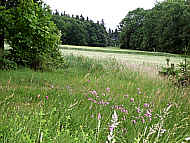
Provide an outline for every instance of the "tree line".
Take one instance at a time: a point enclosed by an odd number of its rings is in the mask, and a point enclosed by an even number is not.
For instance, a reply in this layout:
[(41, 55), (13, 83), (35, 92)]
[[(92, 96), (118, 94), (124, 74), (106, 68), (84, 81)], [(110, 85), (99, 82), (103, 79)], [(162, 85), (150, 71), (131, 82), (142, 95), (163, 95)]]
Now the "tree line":
[(114, 46), (118, 45), (118, 31), (117, 29), (113, 30), (109, 29), (107, 32), (103, 18), (101, 21), (97, 21), (96, 23), (88, 18), (84, 18), (82, 14), (79, 16), (80, 15), (73, 16), (75, 15), (70, 16), (69, 14), (63, 13), (59, 13), (56, 9), (56, 11), (53, 15), (52, 19), (60, 31), (62, 36), (61, 35), (61, 40), (62, 44), (74, 45), (93, 46), (103, 47), (110, 46)]
[[(189, 51), (190, 43), (190, 1), (188, 0), (183, 1), (179, 0), (168, 0), (156, 4), (152, 9), (146, 10), (139, 8), (129, 12), (126, 16), (120, 23), (118, 30), (107, 30), (103, 20), (95, 22), (88, 18), (85, 18), (81, 15), (71, 16), (65, 13), (60, 13), (57, 11), (53, 14), (49, 7), (41, 0), (0, 0), (0, 69), (6, 65), (12, 66), (12, 62), (19, 65), (28, 66), (35, 69), (39, 68), (43, 68), (44, 65), (61, 67), (63, 60), (59, 51), (59, 44), (83, 45), (90, 46), (99, 46), (103, 47), (120, 45), (121, 49), (130, 49), (150, 51), (158, 52), (183, 53)], [(4, 53), (4, 40), (12, 47), (8, 52)]]
[(170, 0), (159, 3), (157, 3), (153, 8), (148, 10), (144, 10), (143, 8), (139, 8), (129, 12), (126, 16), (120, 23), (119, 29), (120, 31), (120, 47), (123, 49), (129, 49), (149, 51), (156, 52), (163, 52), (176, 53), (180, 54), (185, 52), (188, 48), (190, 43), (190, 8), (189, 1), (183, 1), (179, 0), (174, 2)]

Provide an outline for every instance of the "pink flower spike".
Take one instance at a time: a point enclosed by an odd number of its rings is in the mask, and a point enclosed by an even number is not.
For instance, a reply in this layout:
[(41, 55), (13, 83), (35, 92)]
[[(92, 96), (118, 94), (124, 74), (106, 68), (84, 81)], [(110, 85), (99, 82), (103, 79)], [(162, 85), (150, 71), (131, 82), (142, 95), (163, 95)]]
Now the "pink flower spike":
[(148, 108), (149, 106), (150, 105), (146, 103), (145, 102), (144, 107)]
[(145, 116), (151, 118), (152, 115), (150, 111), (148, 109), (145, 115), (144, 113)]
[(98, 114), (98, 120), (102, 119), (101, 118), (101, 114), (99, 112)]
[(110, 126), (109, 129), (111, 133), (112, 131), (113, 133), (114, 127)]
[(137, 109), (137, 113), (141, 113), (141, 111), (139, 107)]
[(97, 96), (98, 95), (96, 91), (94, 89), (92, 92), (93, 95)]
[(134, 102), (134, 98), (132, 98), (131, 97), (130, 102)]
[(110, 92), (110, 88), (108, 86), (106, 89), (107, 92)]
[(141, 117), (142, 121), (143, 125), (145, 122), (145, 120), (143, 116)]
[(48, 96), (44, 97), (48, 100)]
[(132, 123), (135, 124), (136, 124), (136, 120), (132, 120)]

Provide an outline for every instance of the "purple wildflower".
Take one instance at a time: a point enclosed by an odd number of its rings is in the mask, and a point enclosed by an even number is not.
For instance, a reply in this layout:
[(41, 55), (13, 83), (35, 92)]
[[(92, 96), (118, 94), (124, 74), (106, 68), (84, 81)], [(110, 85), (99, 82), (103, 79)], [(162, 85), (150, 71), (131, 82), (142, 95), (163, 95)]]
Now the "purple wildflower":
[(149, 106), (149, 104), (145, 103), (144, 106), (146, 108), (150, 107)]
[(137, 108), (137, 113), (141, 113), (140, 107)]
[(110, 88), (108, 86), (106, 89), (107, 92), (110, 92)]
[(132, 120), (132, 123), (135, 124), (136, 124), (136, 120)]
[(143, 125), (145, 122), (145, 120), (143, 116), (141, 117), (142, 121)]
[(128, 114), (128, 110), (124, 109), (122, 109), (121, 112)]
[(97, 96), (97, 92), (94, 90), (93, 92), (92, 90), (92, 94)]
[(89, 101), (93, 101), (93, 99), (92, 98), (88, 98)]
[(151, 118), (152, 114), (151, 115), (151, 111), (147, 110), (146, 114), (144, 114), (145, 116)]
[(115, 127), (111, 126), (109, 128), (110, 132), (113, 132), (114, 128)]
[(132, 98), (131, 97), (130, 102), (134, 102), (134, 98)]

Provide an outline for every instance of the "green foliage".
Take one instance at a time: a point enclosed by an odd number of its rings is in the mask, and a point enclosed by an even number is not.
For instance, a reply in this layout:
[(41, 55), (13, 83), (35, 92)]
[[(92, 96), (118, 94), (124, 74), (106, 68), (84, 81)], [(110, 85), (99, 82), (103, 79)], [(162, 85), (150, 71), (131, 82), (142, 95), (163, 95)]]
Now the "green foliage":
[(58, 11), (55, 11), (57, 12), (53, 15), (52, 19), (58, 28), (61, 32), (62, 36), (61, 38), (62, 44), (72, 45), (76, 45), (80, 46), (80, 45), (104, 47), (109, 46), (116, 46), (116, 41), (118, 41), (118, 33), (116, 29), (115, 32), (107, 32), (105, 26), (104, 27), (104, 22), (100, 23), (101, 22), (94, 23), (92, 20), (86, 19), (82, 16), (79, 18), (79, 16), (74, 17), (74, 16), (71, 17), (65, 13), (60, 15)]
[(180, 86), (186, 87), (190, 85), (190, 63), (189, 61), (185, 61), (188, 59), (184, 59), (186, 60), (183, 62), (182, 62), (175, 67), (174, 68), (174, 64), (171, 64), (171, 66), (163, 67), (162, 68), (160, 72), (159, 73), (163, 75), (168, 76), (168, 77), (175, 85)]
[[(60, 40), (60, 34), (55, 24), (51, 20), (51, 12), (48, 6), (41, 1), (37, 2), (33, 2), (33, 0), (18, 0), (17, 4), (7, 10), (8, 11), (4, 10), (5, 16), (9, 18), (9, 21), (5, 21), (6, 26), (5, 29), (5, 37), (9, 45), (11, 46), (10, 53), (7, 57), (9, 59), (16, 62), (18, 65), (27, 66), (31, 67), (35, 69), (41, 69), (49, 66), (46, 66), (46, 63), (52, 62), (54, 59), (56, 60), (60, 59), (61, 54), (60, 53), (58, 47)], [(62, 58), (60, 62), (64, 61)]]
[(163, 2), (161, 3), (157, 3), (153, 9), (147, 10), (141, 9), (139, 8), (135, 10), (129, 12), (125, 18), (121, 21), (120, 26), (120, 40), (121, 48), (126, 49), (132, 49), (148, 51), (159, 52), (179, 53), (178, 54), (184, 53), (184, 49), (189, 45), (190, 37), (190, 23), (188, 20), (190, 17), (190, 13), (189, 6), (179, 3), (173, 3)]
[(17, 68), (17, 63), (13, 61), (10, 61), (10, 60), (3, 58), (5, 57), (0, 57), (0, 70), (8, 70), (6, 71), (12, 70), (16, 70)]

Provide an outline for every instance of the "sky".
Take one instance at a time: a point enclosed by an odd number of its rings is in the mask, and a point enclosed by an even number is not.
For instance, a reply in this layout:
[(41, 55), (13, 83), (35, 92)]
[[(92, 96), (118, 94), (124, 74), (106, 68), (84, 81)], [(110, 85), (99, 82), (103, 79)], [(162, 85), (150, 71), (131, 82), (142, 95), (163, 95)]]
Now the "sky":
[(60, 12), (64, 12), (64, 10), (67, 14), (74, 15), (81, 15), (81, 14), (86, 18), (87, 16), (92, 20), (95, 22), (104, 19), (105, 25), (108, 28), (115, 29), (121, 20), (126, 16), (128, 12), (137, 8), (151, 9), (154, 5), (156, 0), (44, 0), (45, 3), (49, 5), (52, 10), (56, 9)]

